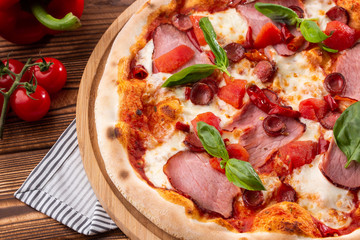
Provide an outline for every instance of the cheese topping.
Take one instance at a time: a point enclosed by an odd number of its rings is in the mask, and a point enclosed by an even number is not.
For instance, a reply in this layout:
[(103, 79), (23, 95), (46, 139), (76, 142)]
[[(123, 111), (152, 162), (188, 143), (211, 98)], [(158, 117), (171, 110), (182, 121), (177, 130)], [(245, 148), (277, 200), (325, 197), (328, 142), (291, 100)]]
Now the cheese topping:
[[(230, 65), (229, 71), (235, 79), (244, 79), (249, 83), (253, 83), (262, 89), (267, 87), (277, 92), (281, 99), (295, 110), (299, 110), (299, 103), (303, 100), (310, 98), (317, 98), (322, 99), (327, 93), (323, 86), (325, 74), (321, 68), (310, 63), (305, 51), (296, 54), (288, 57), (281, 56), (271, 47), (267, 47), (267, 54), (275, 62), (277, 70), (273, 83), (262, 83), (254, 73), (255, 63), (251, 62), (245, 58), (238, 63)], [(311, 164), (307, 164), (298, 169), (295, 169), (292, 175), (286, 177), (285, 181), (295, 189), (298, 195), (298, 203), (310, 212), (315, 217), (331, 227), (336, 228), (348, 226), (352, 219), (347, 215), (354, 207), (353, 196), (346, 190), (336, 187), (327, 180), (318, 168), (323, 156), (319, 154)], [(221, 119), (220, 127), (222, 127), (231, 121), (233, 116), (239, 111), (216, 96), (208, 106), (195, 105), (189, 100), (185, 100), (185, 87), (167, 88), (160, 88), (163, 83), (171, 74), (160, 73), (152, 74), (152, 54), (154, 45), (152, 40), (137, 54), (137, 62), (145, 67), (149, 74), (147, 80), (148, 98), (155, 98), (158, 103), (166, 98), (174, 97), (180, 100), (182, 111), (180, 118), (181, 122), (189, 124), (192, 131), (191, 121), (200, 113), (211, 112)], [(180, 131), (176, 131), (164, 141), (164, 143), (152, 149), (147, 150), (144, 157), (145, 163), (145, 173), (149, 180), (157, 187), (172, 189), (170, 182), (163, 171), (163, 167), (169, 158), (179, 151), (187, 149), (183, 143), (186, 134)], [(217, 34), (220, 45), (224, 46), (232, 42), (243, 43), (248, 29), (247, 22), (234, 8), (212, 14), (203, 12), (195, 13), (194, 15), (208, 16)], [(308, 18), (318, 18), (319, 26), (324, 30), (329, 20), (324, 13), (336, 5), (330, 0), (306, 0), (305, 5), (305, 11)], [(297, 140), (302, 141), (318, 141), (322, 133), (325, 139), (330, 141), (332, 137), (332, 131), (325, 131), (319, 123), (301, 118), (301, 122), (306, 125), (306, 132)], [(266, 202), (270, 201), (276, 189), (281, 183), (278, 177), (261, 175), (262, 180), (268, 191), (263, 191)], [(238, 143), (241, 130), (230, 132), (224, 131), (223, 138), (229, 139), (230, 143)], [(219, 87), (226, 85), (223, 79)], [(244, 102), (249, 100), (246, 94)], [(202, 48), (208, 50), (208, 46)]]
[(146, 175), (149, 179), (154, 185), (154, 186), (169, 189), (173, 189), (168, 179), (163, 171), (163, 167), (166, 163), (169, 158), (174, 155), (178, 152), (187, 149), (183, 143), (184, 137), (185, 139), (185, 134), (179, 131), (178, 131), (166, 141), (162, 144), (153, 149), (147, 151), (144, 157), (145, 163), (145, 168), (144, 168)]
[[(231, 116), (232, 118), (234, 111), (238, 111), (230, 105), (225, 103), (221, 100), (217, 98), (214, 98), (212, 102), (209, 105), (205, 106), (198, 105), (194, 105), (190, 100), (182, 102), (183, 108), (183, 119), (184, 123), (191, 124), (191, 121), (198, 115), (202, 113), (208, 112), (212, 112), (215, 115), (221, 119), (220, 126), (221, 127), (222, 127), (231, 121)], [(184, 94), (184, 92), (181, 93)]]
[(248, 25), (246, 19), (239, 14), (233, 7), (229, 9), (224, 11), (217, 12), (212, 14), (205, 12), (194, 13), (195, 16), (205, 16), (209, 17), (209, 19), (217, 35), (217, 39), (220, 45), (224, 46), (229, 43), (236, 42), (240, 43), (244, 42), (246, 34), (248, 30)]
[(321, 30), (325, 30), (326, 28), (327, 23), (331, 21), (326, 15), (326, 12), (336, 5), (333, 1), (329, 0), (306, 0), (305, 5), (304, 3), (306, 15), (307, 18), (316, 18), (321, 29)]
[(154, 48), (154, 45), (153, 40), (150, 40), (145, 46), (144, 48), (139, 51), (136, 58), (137, 64), (145, 66), (144, 67), (150, 76), (152, 73), (152, 56)]
[(304, 134), (297, 140), (300, 141), (312, 141), (316, 142), (319, 140), (321, 132), (320, 134), (320, 131), (321, 127), (320, 123), (310, 120), (302, 118), (301, 117), (300, 121), (306, 125), (306, 130)]
[(280, 91), (279, 93), (279, 97), (286, 101), (294, 110), (298, 110), (299, 105), (301, 101), (310, 98), (322, 98), (326, 93), (326, 92), (323, 86), (323, 81), (325, 78), (323, 71), (319, 68), (309, 67), (310, 63), (307, 58), (305, 52), (301, 52), (289, 57), (284, 57), (274, 54), (274, 60), (278, 69), (277, 74), (275, 77), (273, 84), (274, 88)]
[(344, 214), (349, 212), (354, 208), (353, 197), (349, 193), (349, 191), (337, 187), (330, 183), (324, 176), (319, 169), (319, 164), (323, 156), (324, 155), (318, 155), (314, 161), (310, 164), (305, 165), (299, 169), (294, 170), (294, 173), (287, 180), (290, 185), (296, 190), (299, 199), (298, 202), (301, 206), (308, 210), (317, 218), (329, 226), (335, 228), (346, 226), (350, 223), (351, 219)]
[(246, 34), (248, 30), (247, 20), (241, 16), (233, 7), (225, 11), (218, 12), (209, 16), (210, 21), (214, 27), (215, 32), (217, 33), (219, 45), (220, 44), (224, 46), (229, 43), (236, 42), (240, 43), (244, 42)]

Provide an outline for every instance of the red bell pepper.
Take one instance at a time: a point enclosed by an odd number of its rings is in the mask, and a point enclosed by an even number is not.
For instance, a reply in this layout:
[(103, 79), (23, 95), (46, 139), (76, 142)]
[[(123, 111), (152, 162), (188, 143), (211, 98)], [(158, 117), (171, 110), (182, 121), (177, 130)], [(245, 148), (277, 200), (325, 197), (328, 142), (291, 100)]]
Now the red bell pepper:
[(221, 119), (212, 113), (210, 112), (207, 112), (199, 114), (191, 121), (191, 123), (195, 132), (197, 133), (197, 122), (202, 121), (214, 127), (222, 134), (222, 130), (220, 126), (220, 123)]
[(225, 174), (225, 169), (222, 169), (220, 165), (221, 159), (219, 158), (214, 157), (210, 159), (209, 158), (209, 162), (212, 167), (213, 168), (218, 171), (224, 174)]
[(155, 59), (154, 64), (157, 70), (161, 72), (170, 73), (176, 70), (181, 67), (194, 57), (195, 52), (189, 47), (185, 45), (181, 45)]
[(201, 28), (200, 29), (199, 23), (200, 19), (204, 17), (205, 16), (194, 16), (192, 15), (191, 14), (190, 19), (193, 25), (193, 29), (197, 39), (198, 43), (202, 46), (208, 45), (205, 39), (204, 35)]
[(218, 93), (218, 97), (222, 100), (231, 105), (235, 108), (240, 109), (243, 103), (243, 98), (245, 94), (246, 90), (246, 85), (247, 81), (245, 80), (234, 80), (230, 82), (225, 86), (220, 88)]
[(273, 23), (269, 22), (263, 26), (260, 32), (256, 38), (254, 43), (254, 47), (257, 49), (264, 48), (267, 46), (271, 45), (275, 45), (281, 43), (282, 41), (282, 36), (281, 32)]
[(301, 117), (315, 121), (319, 121), (328, 113), (329, 109), (327, 102), (322, 99), (310, 98), (304, 100), (300, 102), (299, 106), (299, 110), (301, 114)]
[(18, 44), (29, 44), (38, 41), (48, 34), (55, 34), (60, 31), (73, 30), (81, 26), (80, 20), (79, 19), (83, 12), (84, 4), (84, 0), (55, 0), (47, 1), (46, 5), (41, 4), (45, 1), (37, 0), (27, 0), (22, 1), (18, 0), (8, 0), (4, 1), (0, 1), (0, 36), (11, 42)]
[(318, 148), (317, 143), (312, 141), (296, 141), (288, 144), (284, 146), (279, 149), (279, 156), (282, 161), (287, 165), (289, 166), (289, 171), (292, 172), (292, 170), (300, 167), (306, 164), (308, 164), (312, 162), (317, 154)]
[(239, 160), (246, 161), (248, 162), (249, 158), (249, 154), (245, 148), (242, 145), (238, 144), (230, 144), (226, 146), (226, 148), (228, 152), (230, 158), (235, 158)]

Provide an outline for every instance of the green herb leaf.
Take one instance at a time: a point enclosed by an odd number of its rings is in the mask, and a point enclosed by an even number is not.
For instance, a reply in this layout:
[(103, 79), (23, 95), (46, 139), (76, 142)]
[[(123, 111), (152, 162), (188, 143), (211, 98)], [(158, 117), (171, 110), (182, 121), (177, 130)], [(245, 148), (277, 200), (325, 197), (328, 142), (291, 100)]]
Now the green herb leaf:
[(214, 70), (218, 68), (216, 65), (206, 64), (198, 64), (191, 66), (184, 69), (174, 74), (170, 77), (163, 83), (162, 87), (171, 87), (179, 85), (183, 85), (188, 83), (192, 83), (209, 76), (214, 72)]
[(223, 170), (225, 168), (226, 162), (229, 160), (221, 160), (220, 162), (220, 166)]
[(227, 69), (229, 65), (229, 61), (226, 54), (225, 50), (219, 45), (216, 39), (216, 34), (208, 18), (206, 17), (199, 20), (199, 24), (204, 34), (205, 40), (206, 40), (215, 56), (216, 65), (206, 64), (197, 64), (184, 69), (168, 78), (162, 86), (163, 87), (170, 87), (180, 85), (184, 85), (184, 84), (196, 82), (201, 79), (205, 78), (209, 76), (213, 73), (215, 69), (218, 69), (230, 76), (230, 74)]
[(323, 44), (321, 44), (321, 48), (326, 51), (332, 53), (337, 53), (338, 51), (338, 50), (330, 48)]
[(276, 22), (279, 22), (284, 23), (288, 25), (295, 25), (299, 20), (298, 16), (295, 11), (289, 8), (280, 5), (274, 4), (257, 2), (255, 5), (256, 10), (268, 17), (272, 20)]
[(229, 65), (229, 61), (226, 54), (225, 50), (219, 45), (216, 39), (217, 37), (212, 25), (208, 17), (200, 18), (199, 25), (203, 32), (206, 41), (210, 47), (215, 56), (216, 64), (222, 71), (226, 70), (227, 71), (226, 69)]
[(229, 158), (229, 156), (222, 138), (218, 130), (214, 127), (201, 121), (200, 120), (197, 124), (197, 128), (198, 136), (205, 150), (211, 155), (215, 157), (222, 158), (222, 159), (227, 161)]
[(359, 136), (360, 130), (360, 102), (356, 102), (347, 108), (341, 115), (337, 120), (334, 126), (333, 132), (335, 139), (336, 143), (341, 150), (346, 156), (348, 161), (345, 166), (346, 169), (352, 161), (356, 161), (356, 162), (360, 163), (360, 134)]
[(249, 162), (242, 161), (237, 159), (231, 159), (227, 161), (225, 168), (225, 173), (229, 181), (236, 185), (237, 186), (245, 189), (254, 191), (259, 190), (266, 190), (262, 183), (262, 182), (258, 175), (253, 168)]
[(309, 42), (314, 43), (318, 43), (323, 41), (330, 37), (323, 32), (322, 32), (318, 25), (313, 21), (307, 20), (303, 20), (300, 26), (300, 30), (305, 39)]
[(203, 145), (205, 150), (211, 155), (223, 159), (220, 163), (221, 168), (225, 168), (225, 173), (229, 181), (239, 187), (249, 190), (266, 190), (262, 183), (262, 182), (258, 175), (251, 165), (250, 163), (236, 159), (230, 159), (224, 143), (220, 134), (216, 128), (204, 122), (200, 121), (197, 124), (197, 130), (199, 138)]

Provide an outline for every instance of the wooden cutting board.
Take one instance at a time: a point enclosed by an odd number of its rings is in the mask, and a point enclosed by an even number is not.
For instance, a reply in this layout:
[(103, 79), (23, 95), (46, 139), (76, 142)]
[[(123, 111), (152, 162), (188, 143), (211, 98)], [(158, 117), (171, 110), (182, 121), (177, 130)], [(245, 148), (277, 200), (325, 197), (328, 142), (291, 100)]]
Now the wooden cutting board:
[(124, 198), (111, 181), (106, 172), (99, 150), (95, 134), (94, 110), (94, 105), (97, 88), (105, 66), (113, 41), (119, 32), (128, 20), (143, 4), (147, 0), (137, 0), (126, 10), (118, 17), (101, 38), (90, 57), (83, 74), (79, 90), (76, 112), (77, 128), (77, 132), (80, 150), (85, 170), (93, 189), (101, 204), (120, 229), (131, 239), (147, 240), (169, 239), (173, 240), (174, 238), (156, 226), (139, 212)]

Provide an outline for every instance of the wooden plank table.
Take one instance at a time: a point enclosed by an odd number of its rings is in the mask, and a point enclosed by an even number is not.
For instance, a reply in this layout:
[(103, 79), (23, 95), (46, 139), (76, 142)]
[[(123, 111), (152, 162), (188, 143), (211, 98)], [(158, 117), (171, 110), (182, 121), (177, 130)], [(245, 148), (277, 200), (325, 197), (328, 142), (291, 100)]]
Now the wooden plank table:
[(51, 37), (46, 37), (38, 43), (24, 46), (15, 45), (0, 38), (0, 59), (6, 59), (8, 55), (12, 58), (25, 62), (30, 57), (36, 60), (40, 56), (47, 56), (56, 58), (63, 62), (68, 72), (68, 78), (65, 88), (52, 98), (51, 108), (49, 112), (42, 120), (32, 123), (25, 122), (16, 117), (14, 113), (10, 112), (7, 118), (4, 134), (4, 139), (0, 141), (0, 239), (62, 239), (66, 238), (87, 239), (128, 239), (120, 230), (116, 230), (91, 237), (87, 237), (76, 232), (19, 201), (13, 197), (14, 192), (18, 189), (33, 169), (38, 164), (60, 135), (75, 117), (75, 111), (78, 89), (82, 74), (89, 57), (101, 36), (110, 25), (134, 0), (85, 0), (84, 14), (81, 19), (83, 26), (74, 32), (67, 32)]

